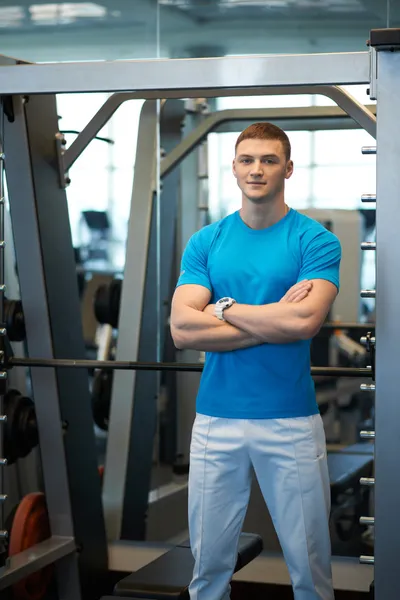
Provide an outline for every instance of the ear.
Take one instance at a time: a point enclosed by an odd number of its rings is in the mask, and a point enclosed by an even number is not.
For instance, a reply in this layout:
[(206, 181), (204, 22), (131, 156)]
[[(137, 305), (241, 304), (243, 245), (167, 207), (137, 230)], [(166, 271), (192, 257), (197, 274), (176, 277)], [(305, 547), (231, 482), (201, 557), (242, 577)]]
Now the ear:
[(236, 167), (235, 159), (233, 159), (232, 164), (232, 169), (234, 177), (237, 178)]
[(293, 173), (294, 167), (293, 161), (291, 160), (289, 160), (286, 165), (286, 171), (285, 178), (288, 179), (290, 178)]

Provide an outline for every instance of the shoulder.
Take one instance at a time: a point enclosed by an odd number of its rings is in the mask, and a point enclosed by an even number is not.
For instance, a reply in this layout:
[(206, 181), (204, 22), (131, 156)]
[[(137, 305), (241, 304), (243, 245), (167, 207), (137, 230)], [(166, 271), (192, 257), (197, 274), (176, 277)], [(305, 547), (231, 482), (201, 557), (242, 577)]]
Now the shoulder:
[(222, 230), (230, 226), (233, 222), (234, 215), (232, 214), (224, 218), (203, 227), (192, 235), (189, 241), (189, 244), (203, 250), (209, 249), (214, 241), (218, 236)]
[(321, 246), (328, 245), (335, 245), (339, 250), (341, 246), (340, 241), (337, 236), (322, 223), (303, 213), (295, 211), (294, 221), (301, 244), (305, 249), (309, 244)]

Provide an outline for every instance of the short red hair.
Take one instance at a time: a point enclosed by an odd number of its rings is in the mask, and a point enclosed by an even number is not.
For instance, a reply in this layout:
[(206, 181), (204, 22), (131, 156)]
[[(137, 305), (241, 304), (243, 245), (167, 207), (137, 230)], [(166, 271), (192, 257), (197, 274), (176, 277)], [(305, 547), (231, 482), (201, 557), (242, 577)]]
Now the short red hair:
[(281, 141), (287, 161), (290, 160), (291, 154), (291, 147), (289, 139), (285, 132), (280, 128), (268, 122), (255, 123), (246, 128), (239, 136), (235, 145), (235, 154), (238, 146), (244, 139), (255, 139), (276, 140)]

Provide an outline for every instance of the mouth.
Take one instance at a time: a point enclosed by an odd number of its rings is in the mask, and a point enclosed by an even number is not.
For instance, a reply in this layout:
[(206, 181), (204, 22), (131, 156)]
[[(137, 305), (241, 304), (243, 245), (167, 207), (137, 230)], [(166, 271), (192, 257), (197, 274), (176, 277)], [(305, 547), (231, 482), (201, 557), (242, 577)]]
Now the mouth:
[(267, 184), (264, 182), (247, 182), (248, 185), (257, 186), (263, 186)]

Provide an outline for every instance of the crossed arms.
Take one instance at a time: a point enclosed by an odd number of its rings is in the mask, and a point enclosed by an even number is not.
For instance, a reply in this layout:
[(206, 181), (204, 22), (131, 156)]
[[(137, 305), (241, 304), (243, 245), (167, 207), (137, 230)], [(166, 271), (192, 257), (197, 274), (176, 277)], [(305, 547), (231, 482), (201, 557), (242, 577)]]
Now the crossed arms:
[(287, 343), (311, 338), (317, 334), (337, 294), (337, 287), (325, 280), (317, 279), (301, 282), (292, 287), (279, 302), (263, 305), (253, 305), (235, 304), (224, 312), (225, 321), (221, 321), (213, 315), (214, 305), (210, 305), (211, 293), (207, 288), (199, 285), (183, 285), (177, 288), (172, 301), (171, 320), (171, 333), (175, 346), (179, 349), (193, 349), (209, 352), (220, 352), (246, 348), (266, 343)]

